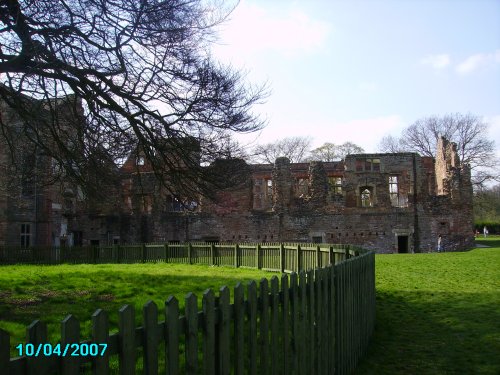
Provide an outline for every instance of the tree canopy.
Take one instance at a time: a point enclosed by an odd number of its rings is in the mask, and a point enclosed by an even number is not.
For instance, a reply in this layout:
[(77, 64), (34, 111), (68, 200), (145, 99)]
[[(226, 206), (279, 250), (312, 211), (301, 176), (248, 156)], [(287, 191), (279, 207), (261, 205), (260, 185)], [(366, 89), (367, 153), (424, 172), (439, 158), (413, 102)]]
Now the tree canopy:
[(266, 163), (273, 164), (278, 157), (287, 157), (292, 163), (296, 163), (304, 161), (311, 145), (311, 137), (287, 137), (270, 143), (257, 145), (251, 153), (251, 161), (258, 163)]
[[(226, 155), (228, 133), (251, 132), (260, 129), (264, 124), (252, 111), (253, 105), (261, 102), (266, 97), (266, 88), (247, 85), (241, 73), (214, 60), (210, 55), (209, 48), (214, 39), (214, 27), (224, 20), (230, 10), (223, 8), (221, 3), (198, 0), (179, 1), (175, 0), (38, 0), (34, 1), (2, 0), (0, 4), (0, 98), (23, 119), (22, 131), (33, 148), (59, 162), (66, 178), (70, 177), (85, 185), (86, 168), (104, 168), (106, 164), (93, 159), (97, 155), (107, 154), (113, 161), (122, 160), (132, 151), (140, 149), (159, 177), (176, 170), (182, 165), (182, 178), (176, 178), (176, 189), (206, 194), (214, 184), (203, 164)], [(8, 130), (8, 118), (2, 114), (0, 118), (1, 133), (9, 145), (15, 145), (15, 139)], [(174, 149), (177, 157), (171, 156)]]
[(338, 145), (328, 142), (315, 149), (313, 149), (310, 153), (309, 159), (314, 160), (318, 160), (328, 162), (344, 159), (347, 155), (352, 154), (363, 153), (364, 149), (357, 145), (351, 142), (346, 142), (342, 144)]
[(488, 138), (488, 125), (481, 117), (471, 114), (464, 114), (456, 113), (442, 116), (433, 116), (421, 118), (403, 130), (401, 137), (397, 138), (390, 136), (384, 137), (379, 144), (379, 150), (383, 152), (398, 152), (403, 151), (416, 152), (424, 156), (435, 156), (437, 141), (441, 135), (457, 144), (457, 151), (461, 161), (471, 166), (474, 183), (479, 186), (487, 181), (499, 180), (498, 161), (495, 155), (495, 141)]

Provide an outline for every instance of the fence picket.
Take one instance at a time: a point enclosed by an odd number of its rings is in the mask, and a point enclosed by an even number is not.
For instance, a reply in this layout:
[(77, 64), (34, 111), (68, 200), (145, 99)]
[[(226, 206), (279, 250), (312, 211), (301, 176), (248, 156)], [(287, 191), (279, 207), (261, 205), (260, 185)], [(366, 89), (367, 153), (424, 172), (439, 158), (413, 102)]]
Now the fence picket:
[(328, 371), (331, 375), (335, 370), (335, 361), (336, 345), (335, 336), (336, 338), (335, 325), (336, 314), (335, 305), (335, 297), (336, 299), (335, 290), (336, 277), (335, 273), (336, 268), (333, 264), (329, 268), (329, 296), (328, 300), (329, 310), (328, 317), (329, 315), (329, 336), (328, 341), (330, 345), (329, 354), (328, 356), (329, 360), (329, 369)]
[(306, 374), (310, 368), (310, 352), (307, 350), (310, 346), (310, 337), (309, 333), (306, 328), (310, 326), (308, 318), (307, 309), (307, 276), (305, 271), (301, 271), (299, 274), (299, 294), (300, 300), (299, 315), (300, 327), (299, 331), (301, 340), (299, 342), (299, 353), (301, 353), (301, 362), (299, 359), (300, 374)]
[[(36, 349), (37, 346), (42, 344), (47, 343), (47, 328), (45, 323), (38, 320), (35, 320), (27, 329), (27, 343), (33, 343)], [(35, 355), (27, 357), (27, 373), (35, 375), (44, 374), (47, 370), (47, 357)]]
[(297, 273), (292, 272), (290, 276), (290, 282), (289, 293), (290, 306), (291, 328), (291, 344), (288, 349), (290, 353), (288, 358), (291, 359), (289, 370), (292, 374), (297, 374), (299, 370), (298, 365), (298, 361), (299, 349), (298, 347), (300, 338), (299, 335), (299, 307), (298, 284), (298, 280)]
[(283, 274), (281, 278), (282, 311), (282, 315), (281, 319), (283, 328), (281, 337), (282, 339), (282, 350), (283, 356), (282, 369), (282, 373), (289, 374), (291, 366), (290, 365), (290, 319), (289, 314), (290, 314), (289, 291), (289, 282), (287, 274)]
[(239, 375), (244, 373), (244, 344), (245, 334), (244, 319), (245, 315), (244, 300), (244, 289), (241, 283), (237, 283), (234, 289), (234, 333), (235, 355), (235, 374)]
[(317, 373), (316, 370), (317, 361), (316, 360), (317, 347), (316, 336), (316, 301), (315, 294), (314, 271), (310, 269), (307, 273), (307, 278), (308, 300), (307, 306), (308, 308), (308, 320), (309, 324), (310, 345), (307, 349), (309, 350), (310, 354), (310, 368), (313, 373)]
[[(72, 315), (68, 315), (61, 323), (61, 344), (62, 348), (66, 348), (66, 346), (71, 344), (80, 342), (80, 325), (77, 319)], [(80, 361), (80, 357), (68, 355), (64, 356), (64, 354), (61, 359), (61, 374), (66, 375), (74, 374), (79, 372)]]
[(178, 300), (173, 296), (169, 296), (166, 301), (165, 306), (166, 307), (165, 312), (166, 345), (165, 349), (166, 367), (166, 374), (171, 375), (175, 375), (179, 374), (179, 309)]
[(262, 279), (259, 284), (260, 286), (259, 290), (260, 294), (260, 333), (259, 337), (260, 351), (260, 369), (259, 374), (265, 375), (269, 373), (269, 298), (268, 279)]
[(209, 289), (210, 290), (205, 291), (203, 295), (202, 305), (204, 318), (203, 352), (203, 357), (204, 375), (215, 375), (215, 299), (213, 291)]
[(258, 371), (257, 360), (257, 307), (257, 286), (255, 281), (251, 281), (248, 285), (247, 289), (248, 299), (248, 324), (249, 340), (248, 344), (249, 350), (249, 375), (257, 375)]
[[(280, 343), (279, 326), (279, 306), (280, 302), (279, 289), (279, 282), (277, 277), (273, 276), (271, 279), (271, 302), (270, 306), (271, 316), (271, 349), (273, 350), (279, 347)], [(276, 350), (271, 361), (271, 374), (273, 375), (278, 374), (281, 361), (280, 350)]]
[(219, 334), (219, 365), (217, 374), (224, 375), (230, 375), (230, 293), (228, 287), (225, 286), (220, 289), (219, 296), (219, 322), (218, 326)]
[(143, 308), (143, 325), (144, 329), (143, 342), (143, 363), (144, 373), (152, 375), (158, 374), (158, 332), (158, 312), (157, 305), (152, 301), (148, 301)]
[(135, 330), (135, 311), (133, 307), (129, 305), (124, 305), (119, 311), (119, 369), (121, 375), (129, 375), (135, 374), (136, 360)]
[[(108, 344), (109, 324), (107, 314), (104, 310), (98, 309), (92, 316), (92, 339), (93, 343), (100, 344)], [(109, 374), (109, 352), (107, 349), (102, 356), (97, 356), (93, 357), (92, 365), (93, 369), (93, 373), (96, 375), (105, 374)]]
[(198, 315), (197, 298), (193, 293), (189, 293), (185, 298), (185, 302), (186, 330), (185, 350), (186, 362), (186, 375), (197, 374), (198, 368)]

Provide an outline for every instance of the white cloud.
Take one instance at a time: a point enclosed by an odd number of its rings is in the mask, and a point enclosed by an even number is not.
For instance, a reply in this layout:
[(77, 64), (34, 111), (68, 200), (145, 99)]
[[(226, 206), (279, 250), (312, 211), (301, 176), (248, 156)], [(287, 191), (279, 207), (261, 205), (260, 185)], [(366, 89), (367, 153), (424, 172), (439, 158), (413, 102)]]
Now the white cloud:
[(479, 69), (479, 68), (496, 63), (500, 63), (500, 49), (492, 53), (481, 53), (472, 55), (468, 57), (463, 61), (459, 64), (458, 64), (456, 68), (456, 72), (460, 74), (467, 74)]
[(420, 60), (421, 64), (430, 66), (435, 69), (442, 69), (448, 66), (451, 62), (451, 60), (448, 54), (438, 54), (436, 55), (430, 55)]
[(236, 7), (228, 22), (221, 27), (218, 44), (214, 50), (217, 56), (226, 58), (230, 57), (238, 59), (239, 55), (246, 57), (263, 52), (276, 51), (286, 55), (293, 55), (314, 52), (324, 45), (330, 31), (328, 23), (312, 18), (294, 3), (286, 9), (280, 7), (279, 12), (271, 7), (263, 7), (243, 1)]

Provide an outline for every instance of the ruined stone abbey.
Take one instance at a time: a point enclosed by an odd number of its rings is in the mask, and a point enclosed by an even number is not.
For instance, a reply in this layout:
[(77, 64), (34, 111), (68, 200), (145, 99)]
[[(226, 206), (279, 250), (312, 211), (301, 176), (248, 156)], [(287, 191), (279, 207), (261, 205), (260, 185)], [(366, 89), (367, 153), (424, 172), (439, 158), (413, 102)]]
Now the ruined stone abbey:
[(148, 237), (154, 240), (202, 240), (232, 242), (313, 242), (354, 244), (381, 252), (397, 252), (402, 253), (436, 251), (438, 235), (442, 235), (445, 251), (463, 250), (473, 246), (472, 190), (469, 166), (461, 165), (456, 152), (456, 145), (441, 138), (438, 143), (436, 158), (422, 157), (413, 153), (348, 155), (343, 161), (335, 162), (289, 163), (287, 158), (278, 158), (274, 165), (250, 165), (247, 181), (232, 189), (219, 192), (217, 202), (203, 205), (194, 213), (184, 216), (154, 220)]
[[(94, 201), (83, 195), (79, 186), (62, 179), (49, 183), (54, 172), (54, 160), (31, 147), (22, 136), (23, 123), (11, 108), (0, 101), (0, 112), (4, 132), (14, 132), (17, 144), (9, 144), (0, 134), (0, 246), (74, 246), (122, 244), (126, 243), (203, 241), (220, 242), (305, 242), (353, 244), (378, 251), (403, 253), (437, 251), (437, 237), (441, 234), (444, 251), (464, 250), (473, 247), (472, 185), (469, 167), (459, 160), (455, 144), (441, 138), (438, 142), (435, 157), (422, 157), (414, 153), (368, 154), (349, 155), (342, 161), (332, 162), (291, 163), (285, 158), (278, 158), (274, 164), (248, 164), (240, 159), (214, 161), (226, 171), (233, 171), (237, 178), (232, 179), (229, 187), (217, 190), (211, 199), (199, 197), (183, 199), (158, 183), (151, 167), (139, 149), (132, 153), (120, 167), (112, 165), (113, 178), (107, 180), (96, 175), (96, 185), (104, 197)], [(21, 164), (19, 169), (12, 168), (14, 156)], [(74, 129), (75, 118), (70, 118), (68, 129)]]
[(36, 174), (51, 175), (51, 161), (34, 154), (27, 162), (38, 166), (26, 176), (9, 173), (9, 149), (0, 141), (0, 163), (4, 172), (0, 176), (0, 246), (76, 246), (168, 241), (255, 242), (312, 242), (356, 244), (380, 252), (424, 252), (436, 250), (438, 234), (443, 236), (444, 251), (464, 250), (473, 246), (472, 190), (469, 167), (461, 164), (454, 144), (442, 138), (438, 143), (435, 158), (423, 157), (413, 153), (348, 155), (344, 160), (336, 162), (291, 163), (285, 158), (278, 158), (274, 164), (251, 165), (236, 159), (221, 162), (235, 166), (241, 177), (233, 187), (217, 191), (215, 199), (198, 199), (182, 203), (154, 183), (151, 170), (142, 156), (132, 156), (117, 170), (118, 184), (111, 186), (103, 181), (101, 186), (108, 198), (100, 202), (87, 202), (77, 187), (63, 181), (50, 185), (39, 185)]

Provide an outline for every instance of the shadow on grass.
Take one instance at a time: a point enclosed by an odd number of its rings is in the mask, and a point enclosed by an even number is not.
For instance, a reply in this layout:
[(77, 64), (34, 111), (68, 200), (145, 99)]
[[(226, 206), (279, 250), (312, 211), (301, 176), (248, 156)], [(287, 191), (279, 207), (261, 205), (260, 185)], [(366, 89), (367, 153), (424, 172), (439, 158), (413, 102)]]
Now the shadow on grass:
[(239, 281), (245, 286), (251, 280), (259, 280), (250, 276), (237, 278), (218, 274), (215, 267), (211, 275), (168, 275), (140, 274), (120, 272), (104, 272), (96, 273), (74, 272), (60, 280), (58, 276), (42, 276), (44, 283), (34, 277), (28, 284), (26, 280), (19, 282), (22, 286), (14, 284), (0, 288), (0, 328), (7, 330), (10, 334), (12, 343), (24, 342), (26, 333), (25, 329), (33, 320), (40, 319), (48, 325), (49, 342), (57, 342), (60, 338), (60, 323), (67, 314), (73, 314), (81, 324), (82, 339), (90, 337), (92, 315), (99, 307), (108, 313), (111, 331), (116, 331), (118, 324), (118, 310), (125, 304), (133, 305), (136, 313), (136, 326), (142, 325), (142, 308), (147, 301), (152, 300), (157, 304), (159, 321), (164, 320), (164, 303), (171, 294), (179, 300), (181, 314), (184, 309), (184, 299), (187, 293), (192, 292), (197, 296), (200, 310), (204, 291), (211, 288), (217, 296), (222, 285), (229, 287), (233, 297), (233, 288)]
[(490, 237), (485, 238), (483, 237), (477, 237), (475, 241), (477, 242), (475, 243), (482, 245), (495, 248), (500, 248), (500, 236), (492, 236)]
[(487, 374), (496, 375), (500, 374), (500, 309), (500, 293), (458, 293), (412, 292), (398, 291), (396, 292), (377, 292), (377, 320), (375, 332), (367, 354), (357, 369), (356, 374), (417, 374), (421, 375), (432, 374)]

